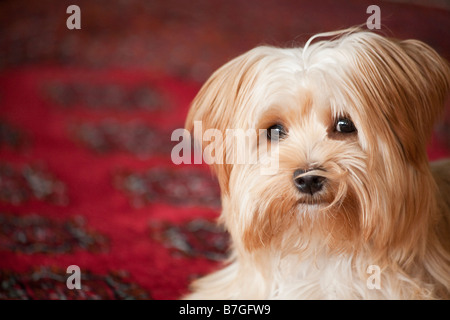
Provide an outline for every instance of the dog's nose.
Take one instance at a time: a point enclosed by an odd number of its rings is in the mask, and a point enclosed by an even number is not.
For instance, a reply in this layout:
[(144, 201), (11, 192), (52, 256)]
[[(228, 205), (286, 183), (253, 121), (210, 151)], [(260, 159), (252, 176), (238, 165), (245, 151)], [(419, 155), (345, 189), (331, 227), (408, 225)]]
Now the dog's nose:
[(307, 175), (299, 177), (295, 177), (299, 175), (298, 174), (298, 169), (294, 175), (294, 183), (297, 188), (300, 192), (312, 195), (317, 192), (321, 190), (326, 179), (326, 178), (322, 176), (312, 175)]

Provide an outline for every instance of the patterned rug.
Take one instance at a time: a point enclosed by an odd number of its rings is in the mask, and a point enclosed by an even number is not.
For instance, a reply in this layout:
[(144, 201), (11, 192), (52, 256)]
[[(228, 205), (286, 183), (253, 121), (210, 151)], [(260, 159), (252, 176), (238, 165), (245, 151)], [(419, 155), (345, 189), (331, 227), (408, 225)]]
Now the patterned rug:
[[(304, 42), (310, 34), (364, 23), (368, 16), (365, 11), (370, 2), (306, 1), (176, 1), (34, 1), (14, 0), (0, 2), (0, 299), (177, 299), (185, 292), (192, 279), (216, 269), (227, 254), (228, 236), (214, 223), (220, 211), (219, 186), (204, 165), (175, 166), (170, 159), (172, 130), (182, 127), (190, 102), (211, 72), (229, 59), (259, 44), (291, 45)], [(383, 27), (388, 34), (402, 38), (418, 38), (430, 44), (443, 55), (450, 59), (450, 10), (443, 8), (380, 1)], [(436, 159), (450, 155), (450, 112), (438, 126), (429, 150), (430, 159)], [(75, 2), (81, 7), (82, 30), (68, 30), (66, 8)], [(69, 275), (67, 268), (72, 265), (80, 266), (82, 290), (71, 290), (66, 285)]]

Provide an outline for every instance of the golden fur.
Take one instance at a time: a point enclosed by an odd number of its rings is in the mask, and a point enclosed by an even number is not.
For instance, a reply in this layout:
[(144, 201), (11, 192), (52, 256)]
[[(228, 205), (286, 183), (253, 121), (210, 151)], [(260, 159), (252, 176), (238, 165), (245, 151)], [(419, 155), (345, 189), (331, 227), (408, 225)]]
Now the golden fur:
[[(211, 164), (222, 189), (222, 210), (220, 221), (230, 233), (232, 242), (230, 259), (223, 269), (194, 282), (188, 299), (328, 299), (421, 299), (450, 298), (450, 161), (429, 165), (425, 148), (432, 132), (433, 124), (441, 113), (450, 88), (450, 71), (448, 63), (426, 44), (415, 40), (400, 41), (360, 30), (347, 30), (313, 37), (303, 48), (258, 47), (229, 62), (214, 73), (202, 88), (193, 102), (186, 121), (186, 129), (192, 130), (194, 121), (202, 121), (203, 129), (214, 128), (224, 133), (230, 128), (265, 130), (278, 122), (288, 129), (286, 138), (277, 142), (279, 170), (275, 175), (261, 175), (258, 164)], [(312, 171), (326, 179), (327, 183), (317, 195), (302, 195), (293, 185), (293, 172), (299, 168)], [(367, 285), (367, 268), (371, 265), (379, 266), (381, 273), (381, 289), (370, 289)], [(334, 131), (336, 119), (343, 116), (350, 118), (358, 131), (351, 134), (339, 134)], [(333, 39), (313, 43), (316, 37), (336, 35)], [(272, 156), (267, 153), (260, 155), (260, 161)]]

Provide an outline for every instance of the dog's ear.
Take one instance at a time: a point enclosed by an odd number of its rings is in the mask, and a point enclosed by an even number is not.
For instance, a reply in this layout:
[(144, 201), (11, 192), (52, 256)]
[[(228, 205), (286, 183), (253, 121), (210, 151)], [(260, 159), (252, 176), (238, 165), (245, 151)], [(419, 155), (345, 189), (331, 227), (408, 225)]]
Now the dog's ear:
[(396, 78), (402, 80), (399, 85), (404, 87), (403, 92), (405, 95), (402, 106), (395, 106), (401, 113), (395, 113), (399, 123), (397, 130), (397, 135), (400, 139), (406, 158), (416, 164), (420, 161), (427, 162), (425, 148), (431, 137), (434, 125), (443, 112), (446, 100), (450, 90), (450, 67), (448, 62), (439, 55), (436, 51), (426, 44), (418, 40), (407, 40), (398, 42), (399, 47), (404, 51), (405, 56), (399, 55), (398, 67), (397, 72), (404, 72)]
[[(200, 120), (202, 129), (202, 137), (207, 129), (214, 129), (222, 135), (222, 142), (214, 141), (215, 145), (215, 150), (222, 150), (222, 155), (215, 155), (215, 159), (221, 158), (219, 162), (211, 164), (213, 170), (217, 176), (223, 193), (228, 193), (228, 184), (230, 175), (232, 168), (232, 164), (227, 163), (227, 154), (232, 150), (226, 150), (225, 145), (227, 129), (233, 129), (236, 125), (236, 119), (242, 118), (244, 112), (244, 108), (250, 98), (254, 83), (257, 74), (255, 70), (257, 63), (264, 55), (264, 51), (263, 47), (259, 47), (248, 52), (232, 60), (217, 70), (207, 81), (203, 86), (193, 101), (185, 123), (185, 127), (191, 134), (194, 130), (194, 123)], [(205, 141), (194, 141), (194, 143), (200, 144), (203, 151), (213, 141)]]
[(390, 145), (398, 145), (405, 160), (409, 161), (415, 165), (427, 160), (425, 149), (431, 135), (434, 123), (443, 110), (450, 88), (450, 68), (448, 62), (429, 46), (419, 40), (410, 40), (400, 41), (383, 37), (373, 33), (364, 32), (359, 35), (356, 46), (352, 46), (355, 50), (355, 73), (352, 81), (355, 85), (355, 93), (363, 94), (366, 108), (360, 108), (365, 114), (361, 115), (370, 122), (373, 132), (382, 132), (390, 129), (391, 134), (384, 134), (383, 137), (389, 137), (398, 142)]
[(450, 91), (450, 64), (437, 53), (436, 51), (426, 44), (417, 40), (406, 40), (399, 42), (399, 45), (405, 52), (412, 61), (411, 70), (415, 76), (415, 78), (410, 79), (418, 99), (419, 104), (415, 110), (410, 110), (413, 117), (412, 121), (416, 128), (422, 127), (425, 131), (424, 133), (427, 138), (431, 135), (433, 125), (442, 112), (447, 98)]

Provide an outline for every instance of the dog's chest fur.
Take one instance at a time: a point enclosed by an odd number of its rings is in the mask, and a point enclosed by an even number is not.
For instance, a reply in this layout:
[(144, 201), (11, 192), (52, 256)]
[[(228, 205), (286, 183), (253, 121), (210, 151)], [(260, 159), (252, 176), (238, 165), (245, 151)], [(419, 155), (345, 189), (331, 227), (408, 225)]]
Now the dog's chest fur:
[[(378, 274), (367, 273), (362, 270), (358, 270), (354, 267), (355, 257), (348, 255), (342, 255), (334, 257), (325, 257), (323, 254), (302, 260), (294, 256), (285, 258), (280, 261), (279, 266), (274, 268), (270, 282), (273, 282), (270, 286), (269, 293), (267, 298), (272, 299), (356, 299), (370, 296), (380, 298), (381, 292), (373, 286), (371, 275), (375, 278)], [(378, 282), (381, 284), (381, 274)], [(365, 269), (371, 265), (369, 263)]]

